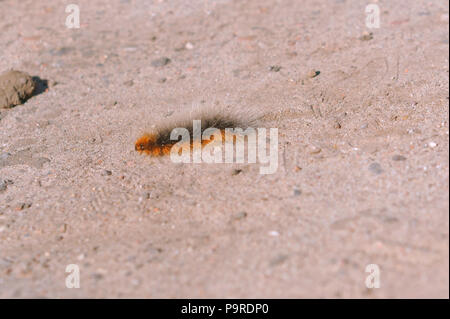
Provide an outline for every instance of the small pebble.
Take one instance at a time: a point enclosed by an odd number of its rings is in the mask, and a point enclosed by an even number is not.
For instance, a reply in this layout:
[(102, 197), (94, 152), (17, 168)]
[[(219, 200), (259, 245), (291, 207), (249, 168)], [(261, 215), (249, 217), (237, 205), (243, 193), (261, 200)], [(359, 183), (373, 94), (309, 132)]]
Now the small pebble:
[(275, 231), (271, 231), (270, 230), (269, 235), (275, 237), (279, 236), (279, 232)]
[(112, 171), (108, 170), (104, 170), (103, 173), (103, 175), (110, 176), (112, 175)]
[(128, 80), (130, 81), (127, 81), (123, 83), (125, 86), (130, 87), (134, 85), (134, 81), (132, 80)]
[(104, 278), (104, 275), (99, 273), (95, 273), (91, 276), (96, 280), (100, 280)]
[(394, 155), (392, 158), (392, 160), (397, 161), (405, 161), (407, 158), (401, 155)]
[(316, 70), (311, 70), (307, 73), (307, 77), (312, 78), (313, 78), (319, 75), (320, 73), (320, 71)]
[(321, 148), (317, 147), (312, 145), (312, 146), (309, 147), (310, 151), (309, 153), (313, 155), (321, 153), (322, 149), (321, 151)]
[(67, 227), (68, 227), (66, 223), (65, 223), (61, 225), (59, 229), (61, 233), (65, 233), (67, 231)]
[(276, 266), (283, 263), (287, 260), (289, 256), (284, 254), (280, 254), (271, 260), (269, 264), (271, 265), (269, 266)]
[(362, 41), (368, 41), (373, 39), (373, 34), (371, 31), (370, 33), (366, 31), (365, 31), (359, 39)]
[(380, 164), (378, 163), (373, 163), (369, 165), (369, 169), (372, 173), (377, 174), (377, 175), (382, 173), (383, 171), (383, 170)]
[(434, 142), (429, 142), (428, 145), (430, 148), (433, 148), (437, 146), (438, 145)]
[(238, 213), (237, 213), (234, 218), (236, 220), (241, 220), (247, 217), (247, 213), (243, 211)]
[(276, 66), (276, 65), (274, 66), (270, 66), (269, 70), (272, 72), (278, 72), (280, 71), (282, 67), (280, 66)]
[(28, 208), (29, 208), (33, 205), (30, 203), (22, 203), (20, 204), (14, 208), (16, 209), (14, 210), (18, 211)]
[(127, 47), (123, 48), (124, 51), (129, 52), (133, 52), (137, 51), (138, 48), (136, 47)]
[(167, 57), (163, 57), (156, 59), (151, 62), (151, 65), (155, 67), (161, 67), (166, 65), (170, 63), (172, 61)]
[(131, 283), (133, 286), (137, 286), (141, 284), (141, 281), (138, 279), (133, 279), (131, 282)]
[(242, 171), (242, 169), (234, 169), (232, 173), (233, 176), (236, 175), (240, 174)]
[(195, 47), (194, 46), (192, 43), (188, 42), (187, 42), (185, 46), (185, 47), (187, 50), (191, 50)]
[(302, 191), (301, 193), (301, 190), (297, 189), (294, 189), (294, 196), (298, 196), (301, 195)]

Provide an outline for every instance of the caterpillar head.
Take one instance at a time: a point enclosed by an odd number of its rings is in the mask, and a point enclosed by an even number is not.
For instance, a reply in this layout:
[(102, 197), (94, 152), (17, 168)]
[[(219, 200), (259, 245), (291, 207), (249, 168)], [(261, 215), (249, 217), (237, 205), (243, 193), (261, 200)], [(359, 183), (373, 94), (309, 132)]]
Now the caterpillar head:
[(144, 153), (149, 153), (156, 145), (156, 137), (153, 135), (147, 134), (145, 134), (137, 140), (135, 144), (135, 150), (141, 153), (146, 152)]

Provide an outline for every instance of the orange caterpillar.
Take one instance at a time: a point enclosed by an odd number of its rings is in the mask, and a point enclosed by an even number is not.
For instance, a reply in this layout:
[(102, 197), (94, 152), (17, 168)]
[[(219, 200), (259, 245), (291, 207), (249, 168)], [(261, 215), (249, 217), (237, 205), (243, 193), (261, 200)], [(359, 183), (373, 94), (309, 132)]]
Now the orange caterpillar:
[[(179, 141), (170, 141), (170, 143), (160, 143), (162, 142), (157, 140), (159, 136), (156, 134), (150, 134), (146, 133), (137, 140), (135, 144), (135, 150), (141, 153), (144, 153), (155, 157), (160, 156), (170, 155), (171, 149)], [(201, 145), (203, 146), (213, 141), (211, 140), (202, 140)], [(191, 152), (194, 147), (194, 144), (198, 142), (191, 140), (190, 143)], [(223, 139), (225, 137), (225, 130), (220, 130)]]
[(184, 128), (188, 130), (190, 137), (190, 148), (192, 149), (196, 143), (201, 143), (201, 147), (213, 141), (213, 137), (209, 140), (195, 140), (193, 137), (193, 120), (201, 120), (201, 137), (207, 128), (215, 128), (220, 130), (223, 140), (225, 137), (225, 128), (240, 128), (245, 129), (255, 123), (255, 119), (250, 116), (250, 119), (243, 120), (229, 112), (219, 112), (215, 111), (211, 112), (205, 111), (203, 113), (180, 120), (174, 122), (160, 127), (153, 132), (143, 134), (135, 143), (135, 150), (141, 153), (156, 157), (170, 155), (171, 149), (179, 141), (170, 139), (170, 135), (173, 129), (178, 128)]

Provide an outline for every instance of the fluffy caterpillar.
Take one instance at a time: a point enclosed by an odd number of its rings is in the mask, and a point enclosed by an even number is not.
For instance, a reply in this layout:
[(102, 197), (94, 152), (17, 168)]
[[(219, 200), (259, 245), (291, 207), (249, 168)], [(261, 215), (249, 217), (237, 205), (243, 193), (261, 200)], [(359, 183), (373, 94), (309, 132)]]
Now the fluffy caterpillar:
[[(209, 128), (214, 128), (220, 131), (224, 141), (226, 133), (225, 129), (229, 128), (234, 129), (239, 128), (243, 130), (256, 124), (256, 117), (247, 112), (240, 115), (235, 112), (214, 110), (206, 110), (193, 115), (186, 116), (175, 119), (158, 127), (153, 131), (145, 133), (135, 141), (135, 150), (142, 153), (155, 157), (169, 155), (173, 146), (179, 142), (179, 140), (171, 140), (170, 136), (172, 131), (177, 128), (184, 128), (189, 132), (190, 138), (190, 147), (192, 150), (196, 142), (202, 146), (209, 144), (214, 139), (206, 140), (201, 139), (205, 130)], [(201, 126), (200, 139), (195, 139), (194, 128), (194, 120), (201, 120)], [(232, 138), (235, 142), (236, 135)]]

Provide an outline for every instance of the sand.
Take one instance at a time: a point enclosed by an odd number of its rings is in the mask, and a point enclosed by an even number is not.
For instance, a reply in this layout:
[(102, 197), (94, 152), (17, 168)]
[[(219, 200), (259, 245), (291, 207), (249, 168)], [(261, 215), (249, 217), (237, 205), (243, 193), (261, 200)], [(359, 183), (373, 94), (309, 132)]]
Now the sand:
[[(365, 2), (347, 0), (153, 1), (123, 0), (74, 1), (80, 6), (80, 29), (66, 28), (66, 1), (24, 1), (0, 0), (0, 73), (14, 68), (49, 83), (23, 104), (0, 111), (0, 298), (116, 298), (449, 298), (449, 72), (449, 9), (447, 1), (375, 1), (381, 10), (381, 28), (368, 29), (365, 24)], [(171, 118), (207, 107), (259, 111), (266, 128), (279, 128), (279, 167), (275, 174), (260, 175), (259, 164), (174, 164), (167, 158), (152, 158), (136, 153), (133, 143), (143, 132)], [(66, 288), (66, 266), (75, 263), (80, 271), (80, 288)], [(380, 288), (366, 288), (367, 265), (378, 264)]]

